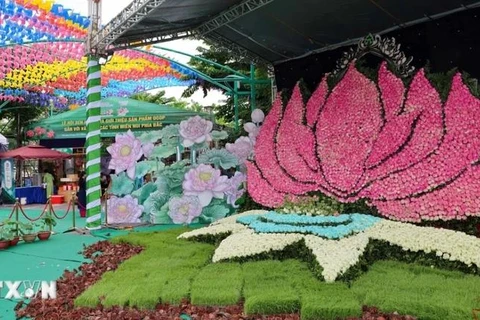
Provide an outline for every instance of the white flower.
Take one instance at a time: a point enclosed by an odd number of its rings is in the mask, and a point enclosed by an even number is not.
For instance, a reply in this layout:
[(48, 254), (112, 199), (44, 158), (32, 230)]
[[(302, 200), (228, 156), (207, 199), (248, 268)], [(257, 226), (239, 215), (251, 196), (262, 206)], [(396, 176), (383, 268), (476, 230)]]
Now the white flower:
[(251, 115), (252, 122), (258, 124), (264, 121), (265, 116), (263, 111), (260, 109), (254, 109)]

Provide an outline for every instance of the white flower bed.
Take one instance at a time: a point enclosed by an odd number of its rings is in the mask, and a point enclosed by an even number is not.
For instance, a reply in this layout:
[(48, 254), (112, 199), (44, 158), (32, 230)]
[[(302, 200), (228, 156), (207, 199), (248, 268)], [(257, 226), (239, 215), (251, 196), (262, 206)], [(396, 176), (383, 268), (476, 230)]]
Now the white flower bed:
[(178, 237), (186, 239), (202, 235), (216, 235), (224, 233), (233, 233), (222, 241), (216, 250), (212, 260), (216, 262), (229, 259), (247, 257), (275, 250), (281, 250), (288, 246), (304, 239), (306, 245), (312, 252), (319, 265), (323, 268), (322, 275), (327, 282), (332, 282), (359, 262), (368, 244), (370, 239), (385, 241), (390, 244), (400, 246), (405, 251), (429, 253), (435, 253), (439, 258), (451, 261), (461, 262), (469, 266), (480, 267), (480, 239), (463, 233), (450, 230), (416, 226), (411, 224), (382, 219), (370, 228), (349, 237), (338, 240), (327, 240), (314, 235), (306, 235), (294, 233), (285, 234), (273, 233), (256, 233), (245, 225), (235, 222), (238, 217), (250, 215), (264, 214), (267, 212), (259, 210), (245, 213), (220, 220), (208, 227), (184, 233)]
[(251, 256), (273, 250), (282, 250), (289, 245), (300, 241), (303, 236), (298, 234), (257, 234), (250, 230), (245, 230), (230, 236), (221, 242), (212, 259), (213, 262), (217, 262), (234, 258), (238, 258)]
[(177, 237), (179, 239), (187, 239), (194, 238), (199, 236), (208, 235), (216, 235), (228, 233), (235, 233), (240, 232), (246, 230), (250, 230), (245, 226), (240, 224), (234, 223), (228, 223), (222, 224), (211, 225), (203, 228), (197, 229), (184, 233)]
[(326, 240), (312, 235), (308, 235), (304, 237), (306, 245), (312, 252), (320, 266), (323, 268), (322, 275), (327, 283), (335, 281), (338, 276), (345, 272), (351, 267), (358, 263), (369, 241), (368, 237), (360, 233), (358, 236), (346, 238), (339, 240)]
[(461, 232), (451, 230), (417, 226), (407, 223), (384, 220), (364, 232), (371, 238), (374, 239), (387, 241), (391, 244), (400, 246), (405, 250), (416, 252), (422, 251), (426, 253), (435, 252), (437, 256), (450, 261), (460, 261), (470, 266), (475, 265), (480, 268), (480, 239)]

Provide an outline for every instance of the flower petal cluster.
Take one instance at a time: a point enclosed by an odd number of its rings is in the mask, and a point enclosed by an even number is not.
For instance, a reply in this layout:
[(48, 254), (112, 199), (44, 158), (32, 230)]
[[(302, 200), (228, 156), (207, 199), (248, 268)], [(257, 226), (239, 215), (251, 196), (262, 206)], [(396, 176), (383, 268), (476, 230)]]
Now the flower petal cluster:
[(255, 144), (255, 161), (247, 163), (249, 193), (255, 201), (270, 207), (280, 207), (287, 196), (299, 196), (311, 192), (319, 191), (342, 202), (353, 202), (365, 198), (385, 216), (402, 221), (443, 220), (460, 219), (480, 214), (480, 116), (480, 100), (472, 95), (459, 74), (454, 76), (448, 98), (442, 103), (438, 92), (431, 84), (422, 69), (415, 75), (408, 87), (383, 64), (379, 70), (377, 84), (370, 80), (356, 69), (353, 62), (341, 80), (332, 90), (328, 90), (327, 79), (323, 79), (305, 106), (298, 85), (294, 90), (288, 103), (284, 108), (281, 98), (277, 98), (260, 131)]
[(176, 224), (189, 224), (197, 217), (201, 215), (202, 211), (202, 207), (198, 198), (193, 196), (184, 196), (182, 197), (175, 197), (171, 198), (168, 204), (169, 208), (168, 214), (172, 220)]
[(225, 147), (227, 151), (231, 153), (237, 157), (238, 161), (240, 164), (244, 164), (252, 155), (254, 146), (250, 138), (246, 137), (239, 137), (233, 144), (229, 143), (227, 143)]
[(143, 206), (138, 204), (138, 199), (134, 198), (130, 195), (128, 195), (122, 198), (116, 197), (112, 197), (107, 200), (108, 212), (108, 219), (109, 223), (139, 223), (143, 210)]
[(212, 141), (211, 133), (213, 126), (212, 122), (204, 119), (199, 116), (195, 116), (181, 122), (179, 132), (183, 140), (181, 144), (185, 147), (190, 147), (196, 144)]
[(242, 197), (245, 192), (245, 188), (243, 188), (243, 186), (246, 181), (246, 175), (242, 173), (237, 171), (235, 173), (233, 177), (229, 178), (227, 182), (229, 187), (228, 188), (225, 192), (226, 198), (227, 203), (231, 205), (234, 209), (240, 207), (234, 203), (238, 200), (238, 199)]
[(210, 204), (213, 197), (223, 199), (225, 191), (229, 188), (228, 180), (228, 176), (221, 176), (221, 171), (208, 165), (201, 164), (197, 167), (191, 169), (185, 174), (183, 184), (184, 195), (191, 196), (196, 196), (200, 199), (200, 204), (204, 207)]
[(117, 134), (114, 143), (106, 149), (111, 154), (111, 159), (109, 163), (109, 169), (115, 170), (117, 174), (125, 170), (127, 171), (127, 174), (130, 179), (135, 179), (135, 169), (137, 161), (143, 156), (142, 144), (140, 140), (136, 138), (130, 129), (126, 134)]
[(334, 217), (309, 217), (301, 215), (284, 215), (271, 212), (262, 216), (247, 216), (238, 218), (237, 222), (247, 225), (253, 230), (258, 233), (277, 233), (290, 234), (294, 233), (303, 234), (310, 234), (329, 239), (341, 239), (345, 237), (365, 230), (376, 224), (381, 219), (370, 215), (354, 214), (341, 215)]

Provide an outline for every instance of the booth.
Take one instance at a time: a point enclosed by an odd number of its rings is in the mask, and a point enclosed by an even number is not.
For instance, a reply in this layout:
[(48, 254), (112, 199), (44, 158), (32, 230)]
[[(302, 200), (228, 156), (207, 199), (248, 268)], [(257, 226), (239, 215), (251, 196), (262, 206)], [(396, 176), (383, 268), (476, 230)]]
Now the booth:
[[(0, 154), (0, 159), (3, 159), (5, 163), (9, 163), (10, 169), (12, 165), (11, 161), (5, 161), (6, 160), (14, 159), (22, 161), (27, 160), (60, 160), (69, 158), (71, 155), (37, 145), (29, 145), (9, 151)], [(15, 197), (19, 199), (24, 204), (45, 203), (47, 202), (46, 191), (42, 186), (26, 186), (15, 189)]]

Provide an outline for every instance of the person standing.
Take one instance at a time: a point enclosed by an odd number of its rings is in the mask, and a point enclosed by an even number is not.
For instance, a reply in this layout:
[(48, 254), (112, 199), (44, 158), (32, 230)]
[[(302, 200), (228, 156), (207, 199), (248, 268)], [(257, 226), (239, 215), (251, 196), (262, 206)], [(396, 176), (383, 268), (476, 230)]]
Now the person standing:
[(79, 189), (77, 193), (77, 203), (81, 218), (82, 217), (86, 217), (86, 177), (84, 172), (80, 172), (79, 177), (79, 181), (78, 183)]
[(47, 199), (51, 199), (50, 198), (53, 194), (54, 182), (54, 178), (52, 174), (47, 170), (45, 170), (43, 179), (43, 183), (47, 184), (46, 185), (46, 195)]

